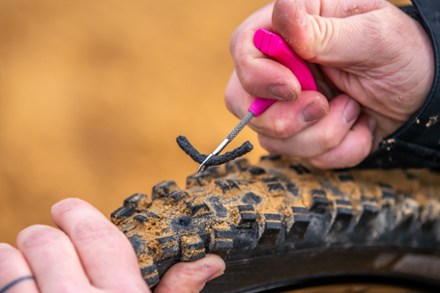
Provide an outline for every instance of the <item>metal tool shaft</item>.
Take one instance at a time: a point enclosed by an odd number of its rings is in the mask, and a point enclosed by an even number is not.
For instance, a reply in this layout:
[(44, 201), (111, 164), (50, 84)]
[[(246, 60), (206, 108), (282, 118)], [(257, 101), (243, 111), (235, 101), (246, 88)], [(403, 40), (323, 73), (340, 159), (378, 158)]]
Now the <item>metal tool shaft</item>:
[(249, 111), (240, 121), (226, 137), (212, 153), (207, 156), (205, 160), (201, 163), (198, 169), (199, 173), (203, 171), (205, 168), (206, 163), (215, 155), (217, 155), (235, 138), (241, 131), (251, 120), (254, 116), (254, 114), (253, 113)]
[[(316, 83), (312, 74), (308, 67), (307, 63), (294, 53), (280, 36), (264, 29), (260, 29), (255, 32), (253, 40), (255, 47), (265, 54), (291, 70), (301, 85), (302, 90), (311, 90), (316, 91), (317, 89)], [(253, 117), (257, 117), (266, 111), (276, 100), (257, 97), (249, 107), (249, 111), (246, 116), (244, 116), (234, 129), (230, 132), (224, 141), (209, 155), (206, 158), (198, 168), (198, 173), (204, 170), (207, 162), (215, 155), (219, 154), (237, 135), (249, 122)]]
[(227, 136), (226, 138), (230, 141), (232, 141), (251, 120), (254, 116), (254, 114), (253, 113), (249, 111), (240, 121)]

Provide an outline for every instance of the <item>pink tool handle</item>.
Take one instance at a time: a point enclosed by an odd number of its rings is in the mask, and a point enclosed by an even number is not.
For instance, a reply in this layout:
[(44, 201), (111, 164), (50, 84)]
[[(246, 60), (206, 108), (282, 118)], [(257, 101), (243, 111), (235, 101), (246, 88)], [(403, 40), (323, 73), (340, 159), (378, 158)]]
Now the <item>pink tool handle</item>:
[[(290, 49), (283, 39), (278, 35), (264, 29), (260, 29), (255, 32), (253, 41), (256, 48), (265, 54), (273, 58), (291, 70), (298, 80), (303, 90), (318, 90), (312, 74), (304, 60), (292, 51)], [(256, 98), (250, 106), (248, 110), (253, 113), (256, 118), (268, 109), (271, 105), (277, 101), (276, 99)]]

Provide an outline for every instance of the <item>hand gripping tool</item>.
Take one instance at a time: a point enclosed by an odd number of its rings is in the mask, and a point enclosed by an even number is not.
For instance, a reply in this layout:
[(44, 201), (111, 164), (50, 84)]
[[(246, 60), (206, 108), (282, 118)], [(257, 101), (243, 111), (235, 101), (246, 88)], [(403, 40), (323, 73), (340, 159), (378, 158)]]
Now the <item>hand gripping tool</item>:
[[(314, 78), (305, 61), (292, 51), (281, 37), (274, 33), (264, 29), (259, 29), (255, 32), (253, 40), (255, 47), (265, 54), (282, 64), (291, 70), (298, 80), (301, 86), (302, 90), (317, 90), (317, 87)], [(278, 100), (273, 99), (259, 98), (257, 97), (253, 102), (248, 109), (248, 112), (211, 154), (208, 155), (198, 168), (198, 172), (202, 172), (205, 168), (205, 164), (215, 155), (219, 154), (238, 134), (251, 120), (254, 117), (258, 117), (268, 109), (268, 108)]]

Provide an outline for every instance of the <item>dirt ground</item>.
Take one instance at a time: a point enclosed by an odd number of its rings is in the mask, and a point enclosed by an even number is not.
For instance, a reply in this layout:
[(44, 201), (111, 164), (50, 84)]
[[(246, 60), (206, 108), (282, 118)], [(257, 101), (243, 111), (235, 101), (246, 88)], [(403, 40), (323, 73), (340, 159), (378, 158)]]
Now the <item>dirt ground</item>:
[[(201, 152), (209, 153), (238, 121), (224, 107), (223, 92), (232, 69), (232, 63), (228, 48), (230, 35), (236, 26), (252, 12), (270, 1), (256, 0), (238, 1), (234, 0), (212, 1), (190, 0), (149, 1), (85, 0), (68, 1), (46, 0), (2, 0), (0, 4), (0, 242), (15, 243), (15, 234), (30, 224), (51, 224), (50, 206), (64, 197), (80, 197), (90, 202), (107, 215), (119, 206), (124, 198), (135, 192), (150, 193), (152, 186), (162, 180), (175, 180), (183, 187), (187, 175), (196, 171), (197, 165), (178, 148), (174, 138), (181, 134), (186, 135)], [(250, 139), (257, 148), (248, 156), (254, 162), (264, 152), (257, 144), (256, 136), (246, 128), (236, 141), (234, 146)]]

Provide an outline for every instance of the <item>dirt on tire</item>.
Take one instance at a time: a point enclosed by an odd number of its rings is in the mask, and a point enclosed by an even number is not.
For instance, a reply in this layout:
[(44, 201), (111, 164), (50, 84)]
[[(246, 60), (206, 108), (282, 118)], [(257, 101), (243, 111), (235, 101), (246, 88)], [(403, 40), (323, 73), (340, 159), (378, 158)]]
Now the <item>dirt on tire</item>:
[(253, 166), (245, 159), (238, 159), (222, 166), (211, 167), (202, 173), (188, 176), (185, 188), (181, 188), (173, 181), (163, 181), (153, 187), (151, 195), (135, 194), (127, 198), (122, 206), (112, 213), (111, 219), (129, 239), (136, 252), (143, 277), (150, 287), (157, 284), (162, 274), (174, 263), (199, 259), (210, 253), (218, 254), (226, 260), (241, 258), (250, 258), (282, 251), (299, 251), (312, 248), (353, 247), (404, 247), (438, 251), (440, 242), (440, 173), (428, 169), (406, 170), (357, 169), (334, 171), (317, 170), (306, 166), (297, 161), (277, 156), (266, 156)]

